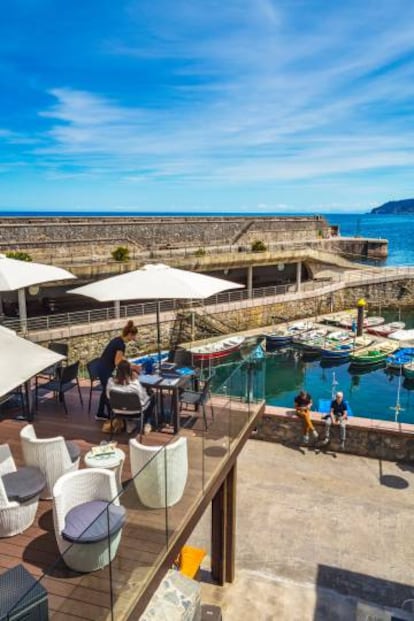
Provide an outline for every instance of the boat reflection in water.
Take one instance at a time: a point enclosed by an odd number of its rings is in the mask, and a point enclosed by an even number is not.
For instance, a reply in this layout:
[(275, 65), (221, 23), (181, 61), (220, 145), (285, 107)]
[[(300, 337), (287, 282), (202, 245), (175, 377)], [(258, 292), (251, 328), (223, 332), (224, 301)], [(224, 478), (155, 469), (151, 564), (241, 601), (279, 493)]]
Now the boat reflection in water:
[(365, 375), (370, 373), (381, 369), (385, 369), (386, 365), (385, 360), (379, 362), (375, 364), (365, 366), (359, 365), (355, 365), (351, 363), (348, 368), (349, 374), (353, 376)]
[[(341, 391), (356, 417), (395, 421), (395, 405), (399, 388), (401, 408), (398, 415), (398, 422), (414, 424), (414, 399), (409, 397), (414, 390), (414, 381), (388, 372), (384, 373), (386, 366), (385, 360), (371, 365), (354, 365), (338, 360), (322, 360), (309, 355), (294, 347), (289, 346), (274, 352), (265, 354), (263, 358), (255, 361), (255, 374), (259, 376), (265, 389), (266, 403), (272, 406), (284, 407), (291, 410), (298, 391), (304, 389), (311, 394), (315, 409), (320, 399), (330, 399), (333, 388), (333, 378), (335, 378), (335, 390)], [(235, 363), (220, 364), (215, 367), (215, 380), (220, 378), (220, 385), (226, 384), (228, 393), (237, 394), (238, 389), (243, 399), (247, 393), (246, 370), (235, 373), (237, 365), (243, 364), (239, 351), (239, 360)], [(249, 357), (243, 366), (247, 369), (250, 362)]]

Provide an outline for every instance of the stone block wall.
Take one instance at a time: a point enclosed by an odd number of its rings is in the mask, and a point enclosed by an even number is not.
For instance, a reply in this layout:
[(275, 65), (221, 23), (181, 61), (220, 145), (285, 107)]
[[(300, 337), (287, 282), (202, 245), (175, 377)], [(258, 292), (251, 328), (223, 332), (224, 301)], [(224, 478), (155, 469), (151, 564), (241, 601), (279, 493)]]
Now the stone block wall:
[[(354, 417), (348, 420), (345, 452), (373, 458), (414, 463), (414, 425)], [(302, 446), (303, 427), (301, 419), (296, 415), (293, 409), (280, 408), (267, 406), (265, 412), (258, 426), (254, 437), (259, 440)], [(339, 451), (339, 430), (334, 428), (331, 432), (331, 441), (325, 450)], [(320, 435), (321, 439), (324, 435), (324, 424), (319, 414), (315, 413), (312, 416), (315, 427)], [(317, 448), (318, 444), (310, 440), (308, 447)]]
[(102, 248), (106, 248), (106, 252), (118, 244), (127, 245), (135, 249), (158, 249), (196, 247), (205, 247), (211, 245), (230, 245), (236, 243), (249, 243), (259, 237), (268, 241), (301, 241), (314, 238), (319, 230), (329, 233), (330, 227), (326, 221), (319, 217), (274, 217), (266, 218), (220, 217), (198, 218), (193, 217), (161, 218), (78, 218), (23, 219), (0, 218), (0, 249), (19, 249), (29, 251), (32, 247), (36, 253), (50, 254), (50, 246), (60, 248), (59, 254), (73, 245), (78, 248), (79, 252), (89, 245)]

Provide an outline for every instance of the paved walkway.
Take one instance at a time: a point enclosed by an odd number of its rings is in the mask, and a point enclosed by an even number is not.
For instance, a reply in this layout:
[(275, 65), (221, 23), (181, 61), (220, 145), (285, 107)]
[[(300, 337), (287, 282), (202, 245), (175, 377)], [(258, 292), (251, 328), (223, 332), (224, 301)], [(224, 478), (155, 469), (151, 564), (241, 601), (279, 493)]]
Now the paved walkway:
[[(238, 473), (237, 580), (223, 589), (203, 583), (203, 601), (222, 605), (224, 621), (252, 620), (257, 621), (343, 621), (375, 619), (379, 621), (393, 618), (386, 610), (368, 613), (363, 602), (368, 601), (383, 607), (400, 607), (405, 599), (414, 598), (414, 495), (414, 468), (340, 453), (316, 453), (312, 450), (250, 440), (239, 459)], [(209, 547), (209, 515), (206, 514), (191, 539), (192, 544)], [(396, 618), (414, 618), (411, 614)]]

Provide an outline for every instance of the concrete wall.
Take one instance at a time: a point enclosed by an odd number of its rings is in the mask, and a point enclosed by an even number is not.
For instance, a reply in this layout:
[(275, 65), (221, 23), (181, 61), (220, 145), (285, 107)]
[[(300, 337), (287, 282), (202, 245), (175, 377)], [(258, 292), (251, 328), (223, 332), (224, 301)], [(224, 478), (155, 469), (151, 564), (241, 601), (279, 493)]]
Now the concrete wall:
[[(345, 451), (353, 454), (387, 460), (414, 462), (414, 425), (352, 417), (348, 420), (346, 438)], [(280, 408), (267, 406), (254, 437), (260, 440), (302, 446), (303, 427), (301, 419), (296, 415), (293, 409)], [(339, 447), (339, 430), (336, 428), (331, 430), (331, 440), (326, 450), (338, 451)], [(323, 438), (325, 426), (319, 414), (313, 413), (312, 418), (320, 437)], [(311, 439), (308, 443), (310, 447), (317, 446)]]

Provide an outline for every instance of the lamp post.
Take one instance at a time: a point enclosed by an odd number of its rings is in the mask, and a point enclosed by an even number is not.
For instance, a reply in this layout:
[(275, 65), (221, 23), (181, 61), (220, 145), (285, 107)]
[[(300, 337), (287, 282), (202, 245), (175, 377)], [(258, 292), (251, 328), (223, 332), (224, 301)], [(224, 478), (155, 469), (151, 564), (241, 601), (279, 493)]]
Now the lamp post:
[(366, 304), (366, 300), (362, 298), (358, 300), (357, 305), (357, 336), (362, 336), (363, 332), (364, 316), (364, 311)]

